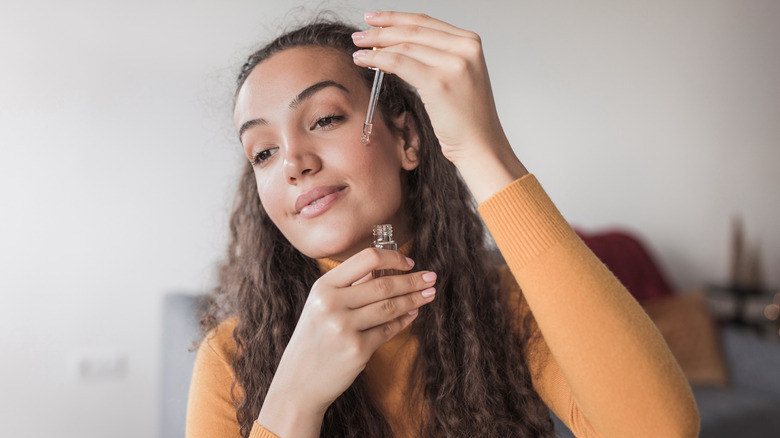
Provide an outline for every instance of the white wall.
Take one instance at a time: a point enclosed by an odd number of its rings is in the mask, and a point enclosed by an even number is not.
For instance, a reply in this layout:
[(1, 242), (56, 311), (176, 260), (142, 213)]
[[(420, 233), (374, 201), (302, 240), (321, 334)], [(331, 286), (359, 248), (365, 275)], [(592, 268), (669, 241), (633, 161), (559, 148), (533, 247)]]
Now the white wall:
[[(0, 16), (0, 225), (0, 422), (5, 437), (148, 437), (157, 435), (161, 298), (169, 290), (200, 291), (212, 284), (214, 267), (223, 252), (227, 214), (240, 154), (229, 120), (233, 74), (253, 46), (266, 39), (290, 7), (258, 1), (162, 1), (106, 2), (5, 1)], [(424, 11), (482, 34), (502, 120), (520, 157), (536, 173), (570, 221), (588, 230), (620, 225), (636, 231), (648, 241), (677, 286), (682, 288), (725, 279), (728, 263), (728, 235), (731, 216), (743, 214), (749, 238), (761, 242), (769, 283), (780, 285), (780, 178), (776, 170), (780, 149), (780, 3), (769, 0), (622, 2), (531, 1), (477, 2), (439, 0), (427, 3)], [(79, 381), (70, 367), (84, 351), (127, 356), (127, 373), (119, 380)], [(329, 2), (359, 20), (363, 9), (418, 9), (419, 1), (361, 2)]]

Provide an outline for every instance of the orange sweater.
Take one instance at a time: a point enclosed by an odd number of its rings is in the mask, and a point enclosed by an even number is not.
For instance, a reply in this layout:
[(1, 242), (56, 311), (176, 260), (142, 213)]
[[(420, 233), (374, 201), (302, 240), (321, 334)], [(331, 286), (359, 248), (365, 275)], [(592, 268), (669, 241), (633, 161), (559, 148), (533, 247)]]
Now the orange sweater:
[[(537, 351), (528, 356), (534, 387), (544, 401), (578, 437), (610, 437), (639, 436), (658, 437), (697, 436), (699, 424), (697, 408), (688, 384), (653, 323), (621, 284), (586, 247), (563, 218), (532, 175), (526, 175), (505, 188), (479, 206), (479, 211), (512, 272), (504, 276), (502, 284), (508, 294), (521, 294), (533, 313), (544, 340), (536, 345)], [(235, 407), (229, 395), (234, 376), (230, 364), (236, 349), (232, 336), (235, 319), (228, 319), (207, 336), (197, 354), (189, 397), (186, 437), (191, 438), (234, 438), (239, 436)], [(369, 390), (398, 437), (413, 437), (410, 421), (402, 415), (405, 383), (418, 345), (407, 328), (375, 352), (364, 371)], [(255, 421), (250, 438), (276, 437)], [(338, 265), (334, 260), (320, 260), (324, 272)]]

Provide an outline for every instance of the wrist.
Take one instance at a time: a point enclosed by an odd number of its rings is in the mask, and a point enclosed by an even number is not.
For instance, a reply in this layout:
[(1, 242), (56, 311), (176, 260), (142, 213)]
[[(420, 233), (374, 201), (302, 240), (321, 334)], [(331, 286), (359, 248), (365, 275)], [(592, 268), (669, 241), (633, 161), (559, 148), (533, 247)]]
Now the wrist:
[(323, 417), (327, 406), (323, 409), (312, 406), (305, 400), (300, 401), (290, 397), (288, 392), (277, 393), (271, 387), (264, 401), (257, 419), (258, 423), (279, 437), (319, 437)]
[[(466, 156), (459, 157), (458, 161), (453, 161), (478, 204), (482, 203), (494, 194), (516, 180), (529, 173), (508, 143), (497, 148), (482, 148), (478, 155), (474, 157)], [(487, 149), (491, 153), (484, 153)]]

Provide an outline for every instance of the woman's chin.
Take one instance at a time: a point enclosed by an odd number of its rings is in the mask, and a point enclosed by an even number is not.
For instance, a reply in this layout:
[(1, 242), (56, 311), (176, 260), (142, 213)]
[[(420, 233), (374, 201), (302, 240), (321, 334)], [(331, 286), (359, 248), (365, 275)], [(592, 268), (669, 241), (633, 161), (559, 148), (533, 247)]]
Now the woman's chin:
[(297, 248), (308, 257), (316, 259), (329, 258), (339, 261), (343, 261), (369, 246), (371, 242), (368, 239), (367, 241), (339, 242), (334, 241), (330, 242), (320, 242), (316, 245), (306, 245)]

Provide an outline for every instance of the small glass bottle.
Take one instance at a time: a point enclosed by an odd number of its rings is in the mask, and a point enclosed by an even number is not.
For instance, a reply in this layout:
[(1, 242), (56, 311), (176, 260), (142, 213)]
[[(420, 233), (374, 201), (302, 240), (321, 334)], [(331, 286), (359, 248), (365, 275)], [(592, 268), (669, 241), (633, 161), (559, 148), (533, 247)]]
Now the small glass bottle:
[[(372, 247), (376, 248), (393, 250), (397, 251), (397, 245), (393, 237), (393, 230), (391, 224), (383, 224), (381, 225), (375, 225), (373, 231), (374, 241), (373, 239)], [(393, 269), (381, 269), (373, 271), (373, 278), (376, 278), (389, 275), (396, 275), (397, 271)]]

